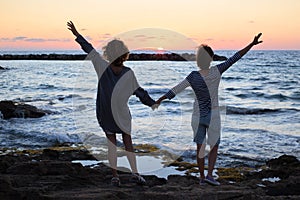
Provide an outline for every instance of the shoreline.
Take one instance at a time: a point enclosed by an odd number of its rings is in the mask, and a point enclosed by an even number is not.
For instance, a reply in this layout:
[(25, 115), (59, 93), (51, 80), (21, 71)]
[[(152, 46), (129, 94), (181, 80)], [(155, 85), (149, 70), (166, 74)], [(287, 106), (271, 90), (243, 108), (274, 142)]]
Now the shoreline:
[[(245, 167), (231, 168), (218, 168), (216, 172), (221, 185), (217, 187), (208, 185), (200, 186), (198, 177), (191, 175), (184, 175), (180, 174), (168, 175), (167, 179), (156, 176), (151, 173), (143, 175), (147, 182), (147, 185), (143, 186), (136, 185), (130, 182), (130, 173), (126, 172), (126, 167), (119, 168), (119, 173), (122, 184), (121, 187), (113, 187), (110, 185), (111, 171), (109, 167), (101, 162), (84, 165), (82, 161), (97, 160), (88, 150), (81, 146), (61, 146), (35, 150), (11, 151), (7, 149), (5, 153), (0, 155), (0, 199), (104, 199), (108, 198), (113, 199), (182, 199), (249, 199), (299, 199), (300, 195), (299, 187), (300, 185), (300, 165), (299, 160), (292, 156), (284, 155), (278, 158), (267, 161), (265, 165), (254, 168)], [(185, 169), (194, 165), (191, 163), (185, 163), (179, 160), (173, 165), (173, 169), (177, 166), (178, 169), (185, 165)]]

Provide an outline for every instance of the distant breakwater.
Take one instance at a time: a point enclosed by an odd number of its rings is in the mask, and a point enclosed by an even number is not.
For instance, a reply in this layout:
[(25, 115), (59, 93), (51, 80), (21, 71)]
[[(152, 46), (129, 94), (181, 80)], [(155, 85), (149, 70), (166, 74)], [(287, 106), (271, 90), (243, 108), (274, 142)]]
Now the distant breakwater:
[[(55, 54), (6, 54), (0, 55), (0, 60), (85, 60), (87, 56), (87, 54), (57, 54), (53, 53)], [(182, 54), (169, 53), (165, 54), (159, 54), (139, 53), (137, 54), (133, 53), (129, 55), (129, 59), (127, 59), (132, 61), (153, 60), (157, 60), (161, 61), (165, 60), (170, 61), (194, 61), (195, 59), (195, 54), (190, 54), (186, 53)]]
[[(6, 54), (0, 55), (0, 60), (85, 60), (87, 56), (87, 54), (58, 54), (52, 53), (54, 54)], [(166, 61), (195, 61), (196, 57), (195, 54), (185, 53), (181, 54), (169, 53), (157, 53), (159, 54), (151, 53), (133, 53), (129, 55), (129, 59), (127, 60), (134, 61), (145, 61), (149, 60)], [(216, 54), (212, 57), (214, 61), (222, 61), (227, 60), (227, 58)]]

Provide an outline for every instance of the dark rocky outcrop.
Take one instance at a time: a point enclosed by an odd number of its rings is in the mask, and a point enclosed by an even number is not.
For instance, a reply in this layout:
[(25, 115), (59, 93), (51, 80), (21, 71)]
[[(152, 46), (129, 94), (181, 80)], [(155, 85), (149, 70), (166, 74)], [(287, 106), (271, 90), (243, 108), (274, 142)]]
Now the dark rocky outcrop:
[(75, 55), (69, 54), (2, 54), (4, 55), (0, 55), (0, 60), (83, 60), (85, 59), (87, 55), (81, 54), (73, 54)]
[(38, 118), (43, 116), (47, 114), (51, 114), (51, 111), (43, 110), (39, 109), (34, 106), (22, 103), (20, 103), (12, 101), (0, 101), (0, 108), (1, 116), (3, 119), (18, 118)]
[[(140, 186), (130, 182), (131, 175), (123, 171), (118, 172), (122, 183), (121, 187), (114, 187), (110, 186), (111, 172), (110, 168), (101, 163), (98, 164), (92, 168), (88, 167), (84, 167), (78, 163), (72, 163), (71, 160), (81, 160), (83, 159), (94, 160), (93, 156), (86, 150), (82, 148), (59, 147), (40, 150), (24, 150), (20, 152), (7, 151), (10, 152), (0, 156), (0, 199), (12, 200), (25, 199), (130, 199), (152, 199), (163, 200), (202, 199), (236, 199), (240, 200), (285, 199), (300, 199), (299, 184), (299, 162), (295, 157), (289, 156), (284, 156), (271, 160), (264, 166), (254, 172), (245, 173), (242, 179), (228, 181), (220, 177), (221, 186), (216, 187), (208, 185), (202, 187), (198, 183), (198, 178), (194, 176), (169, 175), (168, 180), (151, 175), (144, 176), (148, 185)], [(279, 182), (262, 182), (261, 178), (280, 176), (282, 168), (287, 172)], [(236, 168), (231, 168), (228, 172), (232, 171)]]

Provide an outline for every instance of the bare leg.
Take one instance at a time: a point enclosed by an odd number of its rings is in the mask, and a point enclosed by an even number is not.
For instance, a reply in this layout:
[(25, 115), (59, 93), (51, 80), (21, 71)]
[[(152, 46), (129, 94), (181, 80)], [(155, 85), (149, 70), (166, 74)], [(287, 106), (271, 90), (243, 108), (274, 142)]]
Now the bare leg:
[(108, 158), (110, 166), (112, 170), (113, 177), (117, 177), (118, 176), (117, 171), (117, 155), (116, 138), (116, 134), (108, 134), (106, 133), (107, 140), (108, 146)]
[(205, 155), (205, 144), (197, 144), (197, 162), (200, 174), (200, 178), (203, 179), (205, 178), (204, 169), (205, 159), (204, 161)]
[(123, 140), (123, 144), (124, 142), (127, 158), (131, 167), (132, 173), (138, 173), (137, 166), (136, 157), (134, 153), (134, 147), (133, 149), (132, 139), (130, 134), (126, 134), (124, 133), (122, 134)]
[(212, 173), (216, 162), (218, 149), (218, 145), (215, 145), (210, 147), (211, 148), (208, 158), (208, 176), (212, 177)]

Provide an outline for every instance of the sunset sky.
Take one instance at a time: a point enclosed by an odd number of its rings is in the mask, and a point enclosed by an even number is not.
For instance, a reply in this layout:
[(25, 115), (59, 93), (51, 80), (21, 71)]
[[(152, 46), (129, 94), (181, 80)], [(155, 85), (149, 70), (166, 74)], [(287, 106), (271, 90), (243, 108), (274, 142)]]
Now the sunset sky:
[[(0, 45), (0, 51), (13, 50), (64, 50), (79, 49), (78, 45), (74, 41), (74, 37), (66, 27), (67, 21), (72, 20), (81, 34), (97, 47), (103, 46), (104, 42), (111, 38), (124, 33), (133, 31), (130, 36), (131, 40), (126, 42), (130, 48), (139, 48), (137, 41), (138, 37), (145, 36), (144, 40), (152, 39), (157, 36), (149, 36), (147, 31), (134, 34), (134, 30), (166, 29), (192, 40), (197, 44), (204, 43), (211, 45), (215, 49), (239, 49), (251, 41), (255, 34), (263, 32), (262, 39), (264, 43), (255, 49), (300, 49), (300, 0), (253, 0), (249, 1), (239, 0), (213, 0), (209, 1), (197, 0), (153, 0), (149, 1), (137, 0), (74, 0), (70, 1), (52, 0), (0, 0), (0, 22), (1, 26)], [(184, 43), (170, 39), (168, 48), (172, 48), (171, 44), (177, 44), (173, 48), (180, 49), (187, 49), (194, 48)], [(168, 44), (162, 43), (156, 47), (163, 48)]]

